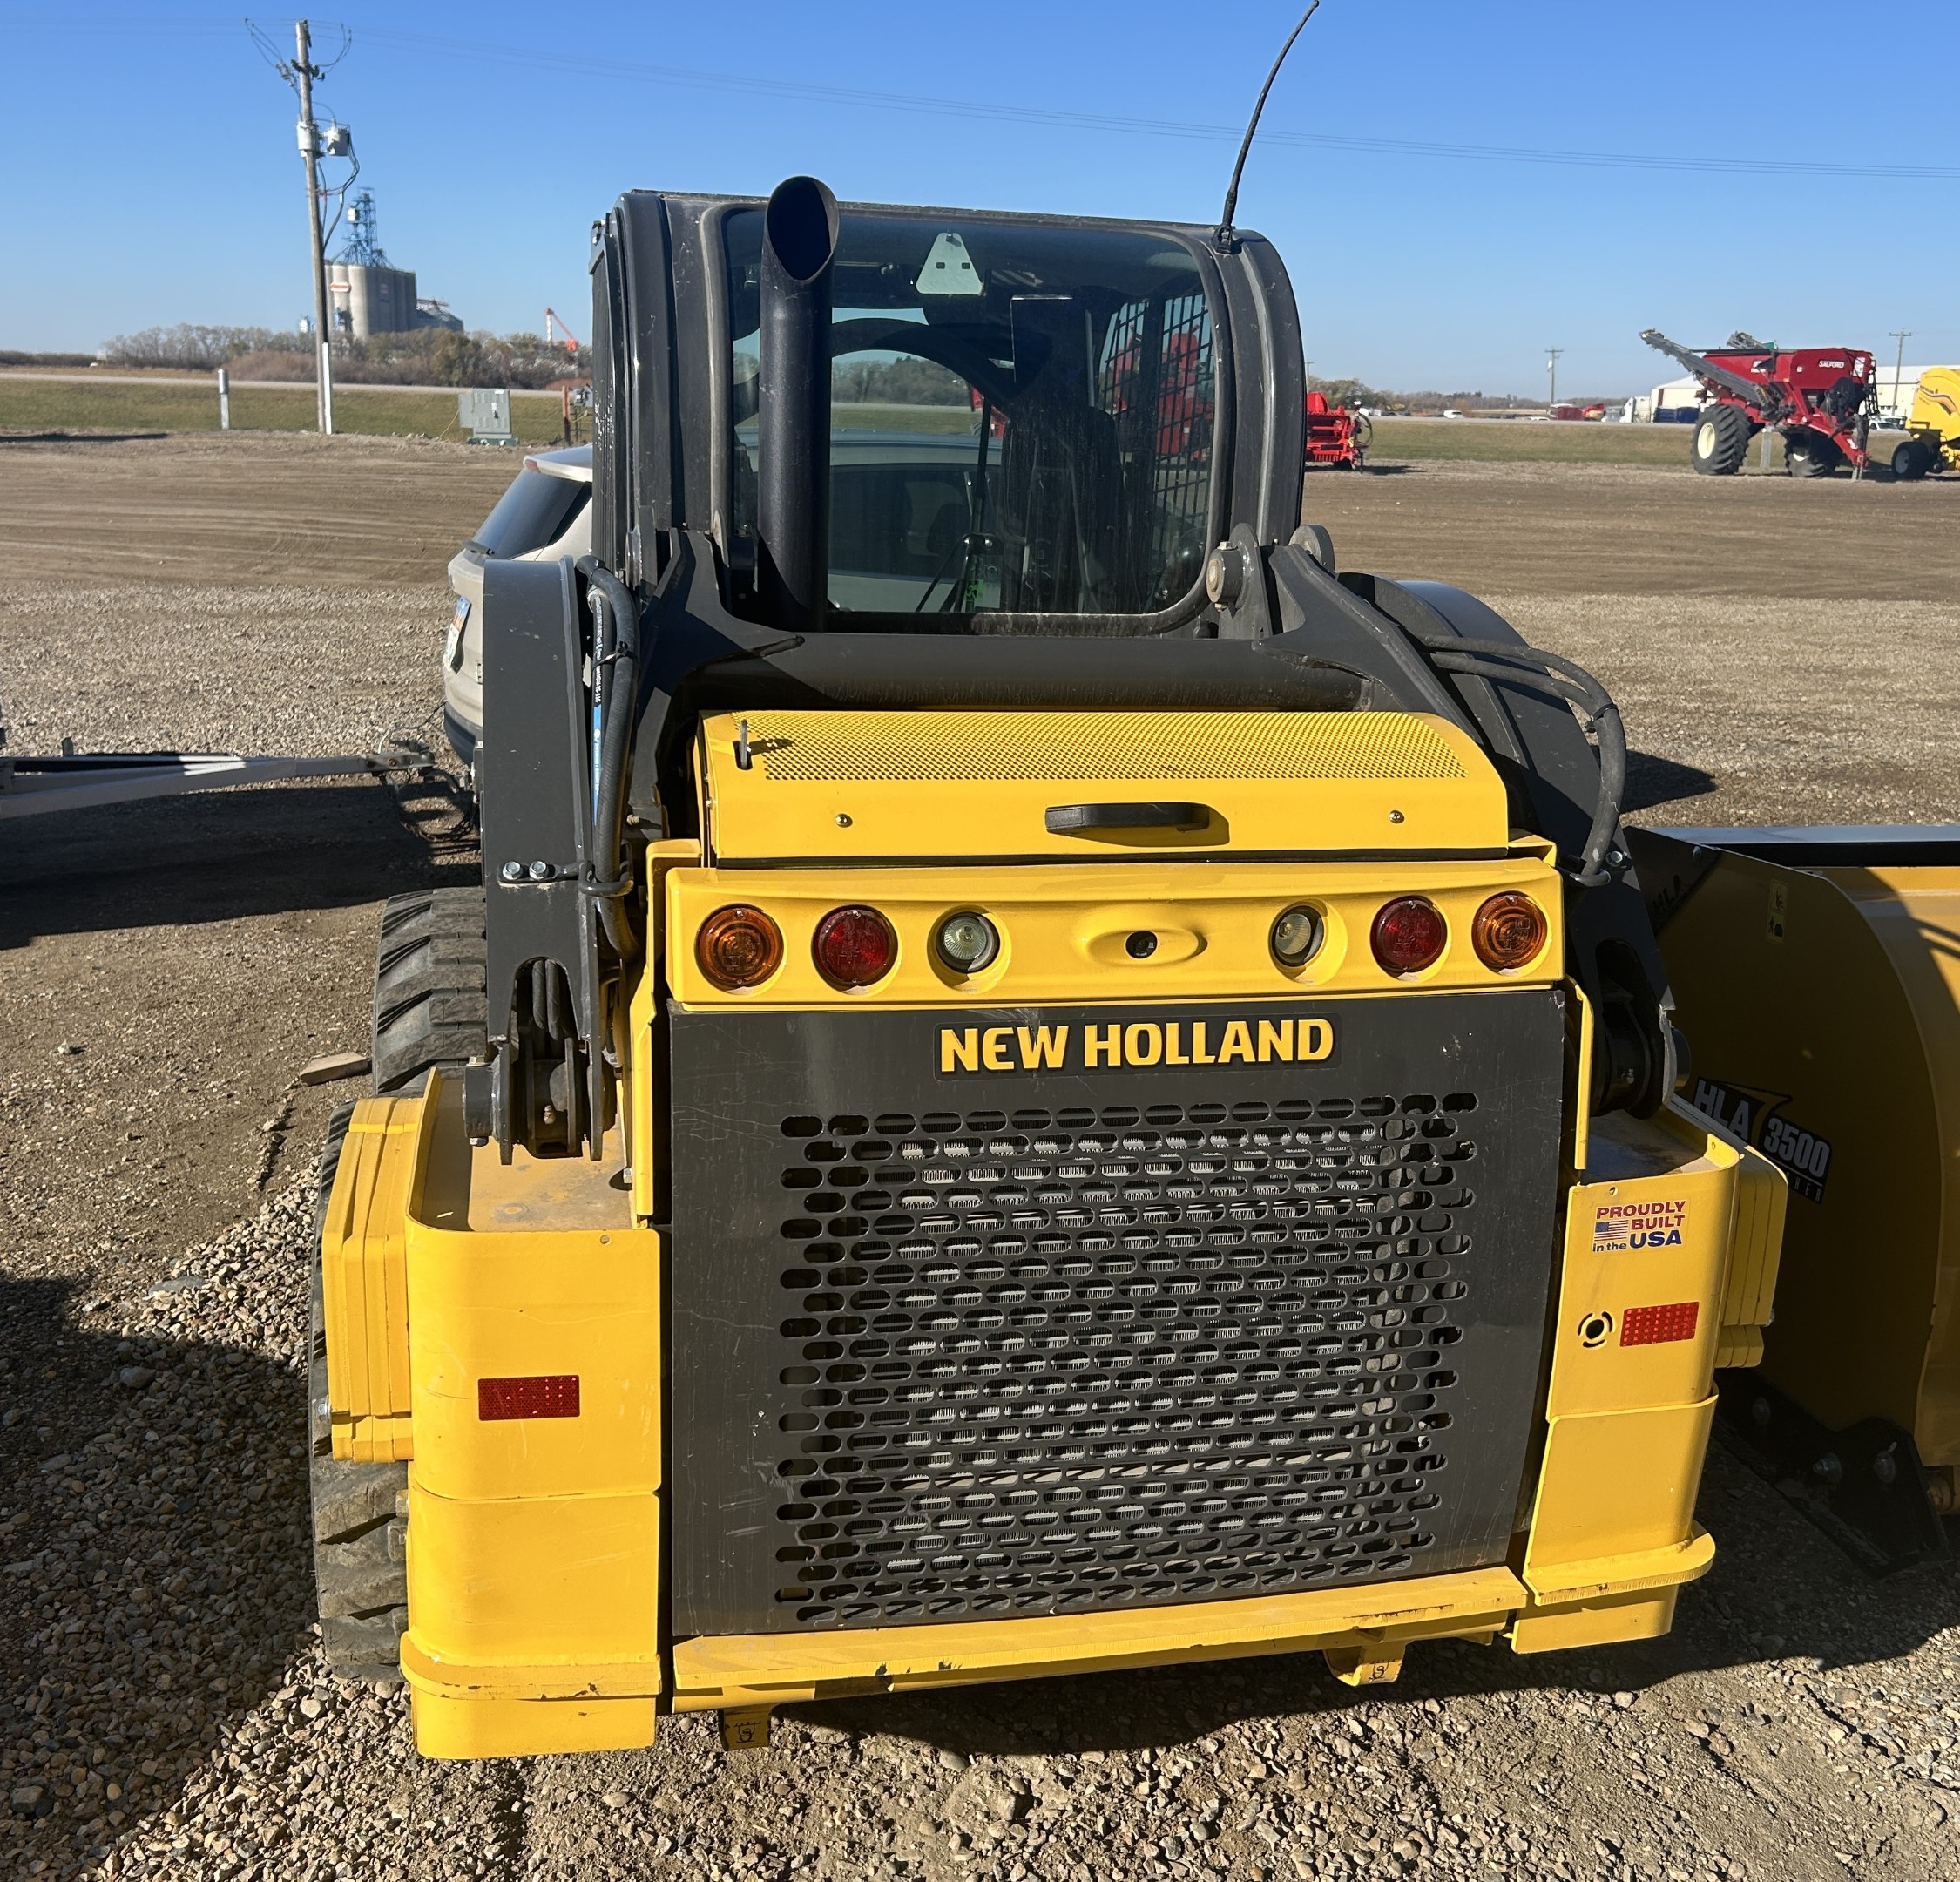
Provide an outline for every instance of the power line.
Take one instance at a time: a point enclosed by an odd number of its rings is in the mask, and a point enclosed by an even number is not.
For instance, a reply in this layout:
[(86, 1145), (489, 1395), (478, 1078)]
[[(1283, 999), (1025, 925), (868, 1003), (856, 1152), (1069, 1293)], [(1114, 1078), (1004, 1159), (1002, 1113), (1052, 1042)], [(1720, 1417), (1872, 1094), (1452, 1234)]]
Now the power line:
[[(679, 87), (838, 103), (929, 115), (945, 115), (1164, 138), (1237, 142), (1242, 128), (1125, 118), (986, 101), (889, 93), (609, 59), (608, 74)], [(1880, 166), (1747, 159), (1730, 159), (1416, 141), (1270, 130), (1267, 142), (1369, 153), (1660, 171), (1960, 180), (1960, 166)], [(587, 73), (589, 61), (573, 55), (411, 33), (390, 28), (363, 29), (365, 39), (426, 54), (489, 63)]]
[[(673, 86), (849, 105), (906, 112), (1163, 138), (1237, 142), (1242, 128), (1125, 118), (988, 101), (896, 94), (609, 59), (608, 75)], [(1720, 159), (1421, 141), (1269, 130), (1267, 142), (1363, 153), (1651, 171), (1938, 180), (1960, 179), (1960, 166), (1869, 165), (1758, 159)], [(589, 62), (580, 56), (412, 33), (389, 28), (364, 28), (364, 40), (431, 56), (578, 73), (590, 72)]]
[[(1960, 166), (1881, 164), (1565, 149), (1409, 139), (1268, 129), (1261, 133), (1262, 142), (1360, 155), (1640, 173), (1907, 181), (1960, 182)], [(1119, 117), (986, 100), (898, 94), (607, 58), (607, 76), (668, 86), (946, 117), (1158, 139), (1236, 143), (1241, 126)], [(362, 42), (425, 57), (591, 76), (591, 60), (584, 55), (450, 38), (376, 26), (362, 28)], [(15, 32), (85, 37), (152, 33), (167, 37), (210, 37), (216, 28), (186, 24), (44, 17), (10, 29)]]

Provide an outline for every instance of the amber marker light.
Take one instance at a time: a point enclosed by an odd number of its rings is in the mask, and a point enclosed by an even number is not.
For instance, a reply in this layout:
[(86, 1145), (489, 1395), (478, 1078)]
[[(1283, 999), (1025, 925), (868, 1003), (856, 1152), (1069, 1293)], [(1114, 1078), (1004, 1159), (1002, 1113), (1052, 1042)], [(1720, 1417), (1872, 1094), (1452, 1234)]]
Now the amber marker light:
[(774, 973), (783, 957), (783, 939), (777, 924), (760, 909), (738, 904), (716, 910), (703, 924), (697, 938), (697, 960), (706, 978), (718, 988), (729, 992), (757, 985)]
[(1514, 971), (1525, 966), (1542, 951), (1549, 935), (1548, 921), (1543, 911), (1531, 897), (1513, 890), (1493, 896), (1482, 904), (1472, 921), (1472, 941), (1476, 953), (1486, 966), (1497, 971)]
[(897, 938), (889, 921), (875, 909), (856, 904), (835, 910), (822, 918), (815, 931), (812, 953), (819, 971), (831, 985), (844, 991), (867, 986), (883, 978), (896, 963)]
[(1423, 971), (1439, 960), (1447, 941), (1447, 927), (1442, 912), (1424, 897), (1412, 896), (1397, 898), (1385, 904), (1378, 912), (1371, 927), (1371, 948), (1379, 965), (1389, 973), (1402, 978)]

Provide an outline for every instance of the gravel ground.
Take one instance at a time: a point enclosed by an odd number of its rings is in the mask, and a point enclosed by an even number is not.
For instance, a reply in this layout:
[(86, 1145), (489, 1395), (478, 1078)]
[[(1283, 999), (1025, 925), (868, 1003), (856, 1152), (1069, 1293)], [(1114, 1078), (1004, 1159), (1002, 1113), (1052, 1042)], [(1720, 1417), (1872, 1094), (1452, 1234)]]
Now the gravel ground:
[[(1921, 1882), (1960, 1872), (1960, 1578), (1947, 1569), (1869, 1583), (1767, 1488), (1718, 1454), (1700, 1508), (1722, 1551), (1664, 1642), (1538, 1660), (1450, 1642), (1416, 1649), (1397, 1687), (1359, 1699), (1300, 1657), (796, 1709), (768, 1751), (724, 1757), (709, 1719), (671, 1719), (645, 1753), (452, 1768), (415, 1757), (402, 1694), (335, 1682), (313, 1645), (304, 1518), (301, 1313), (313, 1157), (336, 1091), (294, 1087), (307, 1058), (362, 1043), (375, 907), (384, 895), (472, 868), (444, 799), (352, 782), (107, 811), (9, 830), (0, 883), (0, 1859), (10, 1874), (309, 1882), (419, 1878), (931, 1879), (1411, 1878)], [(441, 557), (389, 547), (391, 508), (405, 540), (458, 540), (480, 513), (481, 457), (348, 440), (291, 463), (245, 440), (195, 457), (199, 510), (259, 518), (222, 576), (121, 584), (70, 570), (58, 595), (0, 558), (0, 687), (22, 748), (55, 740), (352, 749), (428, 721)], [(1667, 822), (1954, 815), (1945, 748), (1960, 602), (1931, 578), (1835, 600), (1571, 592), (1500, 556), (1513, 579), (1484, 586), (1521, 629), (1595, 665), (1625, 700), (1651, 816)], [(0, 520), (24, 510), (138, 543), (169, 520), (154, 478), (176, 460), (148, 442), (5, 459)], [(1382, 567), (1421, 566), (1422, 514), (1370, 519)], [(1478, 474), (1473, 502), (1531, 504), (1543, 479)], [(1597, 476), (1592, 528), (1617, 540), (1620, 483)], [(383, 574), (350, 584), (322, 545), (347, 538)], [(325, 464), (348, 508), (320, 514), (309, 478)], [(1815, 524), (1793, 509), (1778, 552), (1794, 559)]]
[[(0, 579), (0, 696), (14, 749), (53, 751), (65, 735), (84, 749), (144, 749), (166, 738), (172, 748), (315, 755), (371, 750), (406, 735), (441, 748), (440, 703), (429, 692), (452, 599), (445, 583), (346, 586), (291, 582), (273, 588), (188, 583), (147, 590), (130, 585), (39, 584)], [(49, 649), (114, 648), (114, 659), (48, 659)]]
[(413, 1756), (402, 1693), (334, 1682), (311, 1643), (301, 1428), (311, 1185), (302, 1179), (138, 1293), (63, 1300), (59, 1288), (10, 1283), (0, 1419), (47, 1449), (0, 1513), (19, 1629), (8, 1642), (0, 1780), (13, 1807), (0, 1836), (16, 1873), (201, 1879), (476, 1877), (1063, 1878), (1120, 1876), (1652, 1878), (1851, 1876), (1923, 1882), (1960, 1864), (1960, 1605), (1950, 1577), (1868, 1583), (1755, 1481), (1718, 1456), (1703, 1502), (1726, 1551), (1666, 1642), (1540, 1662), (1451, 1642), (1416, 1650), (1396, 1691), (1356, 1703), (1307, 1658), (800, 1709), (767, 1751), (725, 1757), (707, 1719), (672, 1720), (647, 1753), (447, 1767)]
[(1639, 822), (1707, 823), (1960, 822), (1960, 789), (1952, 728), (1960, 713), (1960, 604), (1903, 600), (1740, 600), (1701, 596), (1491, 594), (1486, 598), (1527, 638), (1590, 665), (1618, 699), (1638, 760), (1631, 769)]
[(348, 583), (440, 581), (447, 561), (483, 518), (517, 470), (518, 453), (423, 440), (258, 433), (26, 437), (0, 435), (0, 577), (48, 582), (240, 583), (277, 587), (292, 579)]

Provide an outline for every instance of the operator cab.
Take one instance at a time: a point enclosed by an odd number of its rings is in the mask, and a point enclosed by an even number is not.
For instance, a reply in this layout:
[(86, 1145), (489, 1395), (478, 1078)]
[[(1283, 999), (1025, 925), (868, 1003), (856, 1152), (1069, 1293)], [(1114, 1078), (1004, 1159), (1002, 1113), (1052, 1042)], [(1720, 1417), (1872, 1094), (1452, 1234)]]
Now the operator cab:
[[(1202, 635), (1206, 553), (1240, 528), (1261, 543), (1282, 542), (1298, 524), (1302, 438), (1297, 313), (1282, 262), (1263, 237), (1240, 231), (1227, 245), (1208, 227), (841, 203), (817, 323), (828, 336), (828, 383), (805, 382), (826, 403), (809, 455), (828, 502), (821, 607), (832, 631), (883, 635)], [(640, 583), (658, 580), (680, 535), (711, 557), (721, 604), (741, 620), (782, 626), (765, 598), (767, 402), (762, 376), (766, 205), (761, 200), (633, 191), (596, 228), (595, 450), (593, 553)]]

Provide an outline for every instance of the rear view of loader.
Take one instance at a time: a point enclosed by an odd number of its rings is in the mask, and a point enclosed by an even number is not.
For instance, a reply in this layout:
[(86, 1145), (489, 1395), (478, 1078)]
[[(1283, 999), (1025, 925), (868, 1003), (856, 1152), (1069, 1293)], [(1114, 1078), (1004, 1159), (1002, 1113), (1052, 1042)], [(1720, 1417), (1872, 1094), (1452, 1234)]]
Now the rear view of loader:
[[(1461, 1637), (1531, 1652), (1655, 1635), (1714, 1550), (1693, 1515), (1718, 1367), (1752, 1362), (1774, 1286), (1785, 1183), (1769, 1160), (1680, 1100), (1661, 961), (1618, 817), (1625, 741), (1605, 691), (1455, 589), (1344, 573), (1301, 515), (1304, 375), (1292, 290), (1271, 247), (1242, 230), (839, 205), (807, 177), (760, 201), (634, 193), (596, 233), (592, 555), (484, 568), (482, 950), (394, 945), (395, 1087), (355, 1107), (322, 1235), (323, 1475), (369, 1471), (398, 1584), (370, 1587), (359, 1649), (395, 1624), (423, 1751), (461, 1757), (645, 1744), (665, 1710), (719, 1709), (731, 1744), (760, 1741), (771, 1708), (808, 1698), (1307, 1649), (1353, 1684), (1392, 1681), (1416, 1642)], [(897, 363), (924, 416), (831, 399)], [(461, 978), (482, 967), (483, 1042), (459, 1066)], [(430, 1034), (418, 1073), (403, 1028)]]

